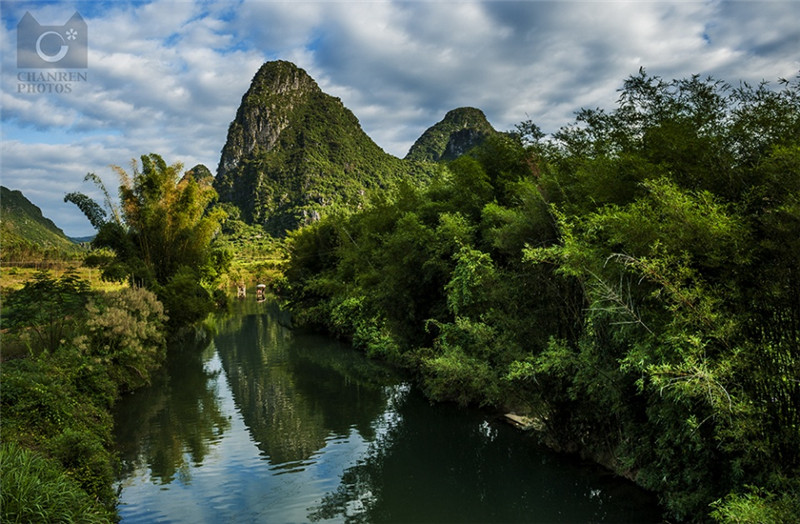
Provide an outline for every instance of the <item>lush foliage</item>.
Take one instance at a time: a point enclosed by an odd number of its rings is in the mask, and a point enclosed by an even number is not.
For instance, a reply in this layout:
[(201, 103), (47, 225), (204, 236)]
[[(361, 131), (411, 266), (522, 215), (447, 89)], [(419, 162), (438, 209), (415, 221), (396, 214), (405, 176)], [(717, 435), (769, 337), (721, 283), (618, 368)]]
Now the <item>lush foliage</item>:
[(78, 259), (81, 249), (66, 237), (64, 233), (50, 220), (44, 217), (40, 209), (32, 203), (19, 191), (12, 191), (0, 185), (0, 214), (3, 218), (0, 222), (0, 238), (2, 238), (2, 249), (0, 259), (4, 264), (25, 265), (36, 263)]
[(497, 133), (488, 121), (482, 111), (476, 108), (464, 107), (449, 111), (442, 120), (426, 130), (412, 146), (404, 160), (427, 162), (437, 162), (441, 160), (453, 160), (468, 150), (484, 141), (486, 137)]
[(232, 260), (227, 275), (229, 285), (242, 285), (251, 286), (257, 284), (270, 284), (280, 277), (283, 264), (287, 256), (284, 244), (285, 239), (270, 236), (264, 227), (259, 225), (249, 225), (241, 220), (239, 209), (229, 203), (224, 203), (220, 205), (227, 212), (229, 217), (222, 228), (222, 234), (217, 237), (212, 245), (215, 249), (232, 254)]
[(447, 164), (429, 188), (402, 187), (365, 209), (324, 219), (292, 235), (284, 288), (299, 319), (352, 339), (358, 347), (416, 368), (431, 397), (521, 409), (537, 417), (550, 444), (594, 457), (661, 494), (665, 510), (671, 517), (741, 521), (796, 520), (800, 514), (800, 190), (800, 81), (737, 87), (698, 77), (668, 82), (643, 72), (626, 80), (615, 111), (582, 110), (575, 121), (547, 140), (531, 121), (521, 124), (514, 136), (495, 135), (470, 154)]
[(228, 252), (210, 249), (211, 243), (226, 215), (221, 208), (213, 206), (217, 195), (204, 171), (196, 168), (181, 177), (181, 163), (169, 165), (156, 154), (141, 156), (141, 171), (134, 160), (132, 174), (115, 167), (120, 179), (119, 205), (114, 204), (100, 179), (91, 173), (85, 178), (96, 183), (105, 195), (105, 207), (81, 193), (70, 193), (64, 198), (79, 207), (98, 231), (92, 245), (98, 250), (87, 258), (87, 263), (101, 267), (105, 278), (122, 281), (126, 279), (133, 284), (153, 290), (166, 307), (172, 325), (183, 325), (203, 318), (214, 308), (214, 302), (208, 288), (213, 289), (232, 258)]
[(6, 309), (2, 318), (2, 326), (21, 339), (30, 353), (41, 350), (54, 352), (62, 345), (65, 339), (70, 337), (83, 319), (84, 308), (90, 296), (89, 283), (78, 277), (74, 270), (70, 269), (58, 278), (53, 278), (46, 272), (37, 272), (31, 280), (26, 282), (21, 289), (11, 294), (4, 303)]
[(57, 462), (20, 447), (13, 443), (3, 443), (0, 447), (0, 504), (2, 508), (3, 522), (10, 523), (55, 522), (72, 522), (101, 523), (110, 521), (110, 515), (101, 507), (66, 474)]
[[(3, 362), (0, 436), (2, 441), (3, 479), (1, 512), (3, 522), (113, 520), (116, 497), (112, 487), (116, 458), (112, 451), (110, 407), (121, 392), (149, 382), (151, 373), (160, 366), (165, 356), (164, 321), (163, 308), (152, 292), (135, 287), (98, 296), (87, 293), (88, 284), (69, 273), (57, 279), (43, 273), (11, 295), (6, 303), (12, 328), (4, 336), (4, 345), (12, 338), (25, 338), (31, 351), (28, 357)], [(56, 320), (54, 310), (63, 304), (62, 319)]]

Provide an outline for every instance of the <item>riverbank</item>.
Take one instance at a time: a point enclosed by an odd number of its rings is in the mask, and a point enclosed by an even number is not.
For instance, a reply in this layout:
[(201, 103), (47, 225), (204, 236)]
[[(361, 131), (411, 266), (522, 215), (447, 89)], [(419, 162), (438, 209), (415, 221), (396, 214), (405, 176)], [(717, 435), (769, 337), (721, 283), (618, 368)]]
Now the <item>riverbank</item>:
[[(149, 382), (151, 374), (161, 365), (165, 356), (165, 317), (162, 306), (153, 293), (143, 289), (128, 288), (102, 293), (92, 291), (89, 282), (80, 278), (76, 272), (66, 271), (58, 277), (39, 272), (14, 293), (4, 295), (3, 326), (4, 362), (0, 370), (3, 389), (1, 404), (3, 420), (0, 431), (2, 469), (0, 514), (3, 522), (112, 522), (116, 520), (117, 495), (112, 486), (117, 466), (112, 433), (111, 408), (122, 392), (133, 390)], [(6, 348), (15, 348), (14, 358), (9, 358)]]
[(348, 339), (368, 354), (404, 364), (415, 373), (428, 396), (435, 400), (508, 408), (543, 421), (543, 439), (557, 448), (590, 457), (659, 494), (666, 519), (748, 522), (797, 521), (800, 517), (800, 381), (800, 244), (796, 233), (800, 219), (799, 83), (785, 81), (775, 90), (744, 85), (732, 91), (726, 83), (695, 77), (668, 82), (643, 72), (624, 81), (617, 108), (607, 111), (587, 110), (548, 138), (531, 122), (523, 122), (514, 133), (489, 137), (480, 145), (445, 165), (428, 187), (408, 184), (356, 210), (333, 212), (291, 234), (282, 286), (299, 320)]

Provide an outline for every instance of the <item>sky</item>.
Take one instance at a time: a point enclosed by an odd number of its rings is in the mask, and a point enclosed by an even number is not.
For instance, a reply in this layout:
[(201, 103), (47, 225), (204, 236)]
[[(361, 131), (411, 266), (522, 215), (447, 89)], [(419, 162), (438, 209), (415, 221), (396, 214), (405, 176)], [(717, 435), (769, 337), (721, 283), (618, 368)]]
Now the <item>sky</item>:
[[(182, 162), (187, 169), (201, 162), (215, 173), (228, 128), (255, 72), (265, 60), (290, 60), (308, 72), (325, 92), (337, 97), (354, 113), (369, 136), (386, 151), (402, 158), (419, 135), (455, 107), (480, 107), (497, 130), (507, 130), (530, 118), (549, 134), (571, 123), (580, 108), (614, 109), (622, 82), (641, 68), (668, 81), (697, 74), (733, 83), (794, 79), (800, 71), (800, 0), (725, 1), (358, 1), (172, 0), (140, 1), (0, 1), (0, 57), (1, 109), (0, 184), (21, 191), (71, 237), (94, 234), (92, 227), (75, 206), (62, 202), (65, 193), (78, 190), (97, 197), (94, 186), (82, 180), (87, 172), (97, 173), (112, 191), (119, 185), (111, 164), (129, 168), (132, 159), (155, 151), (169, 163)], [(27, 11), (45, 28), (23, 26), (23, 37), (65, 24), (77, 11), (86, 22), (86, 68), (60, 69), (58, 60), (45, 69), (18, 67), (18, 25)], [(41, 39), (42, 53), (54, 60), (59, 47), (52, 48), (52, 35)], [(36, 73), (79, 73), (51, 81), (37, 77)]]

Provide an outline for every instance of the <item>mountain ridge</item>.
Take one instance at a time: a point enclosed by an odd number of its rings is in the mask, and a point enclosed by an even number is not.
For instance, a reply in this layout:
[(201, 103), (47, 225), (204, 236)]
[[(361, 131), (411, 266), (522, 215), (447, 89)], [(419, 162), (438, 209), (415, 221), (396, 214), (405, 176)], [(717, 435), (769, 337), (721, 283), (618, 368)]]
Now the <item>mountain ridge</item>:
[(228, 129), (214, 181), (221, 202), (232, 203), (238, 207), (245, 222), (264, 225), (270, 234), (283, 235), (287, 231), (312, 222), (335, 209), (362, 206), (374, 193), (386, 190), (402, 180), (418, 184), (427, 183), (437, 169), (436, 162), (454, 159), (496, 132), (479, 109), (461, 108), (448, 112), (444, 120), (428, 129), (404, 159), (388, 154), (365, 133), (356, 116), (337, 98), (325, 93), (306, 71), (287, 61), (265, 62), (255, 74)]
[(65, 252), (74, 251), (77, 247), (53, 221), (43, 215), (41, 209), (33, 203), (19, 190), (12, 190), (4, 186), (0, 186), (0, 243), (2, 243), (2, 259), (6, 260), (24, 254), (42, 253), (53, 250)]
[(222, 202), (231, 202), (239, 207), (246, 222), (265, 224), (269, 232), (278, 235), (319, 218), (321, 213), (341, 205), (356, 206), (364, 202), (366, 192), (384, 189), (390, 186), (404, 166), (401, 160), (383, 151), (363, 130), (354, 114), (343, 105), (340, 99), (324, 93), (305, 71), (288, 61), (266, 62), (255, 75), (230, 126), (214, 183)]

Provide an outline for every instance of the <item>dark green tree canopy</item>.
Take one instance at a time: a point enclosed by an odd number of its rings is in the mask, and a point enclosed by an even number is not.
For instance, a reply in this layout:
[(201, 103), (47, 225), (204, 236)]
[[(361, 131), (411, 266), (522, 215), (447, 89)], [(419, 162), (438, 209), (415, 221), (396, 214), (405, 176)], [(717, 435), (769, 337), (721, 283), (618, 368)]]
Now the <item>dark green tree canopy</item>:
[(616, 109), (582, 109), (574, 122), (548, 138), (530, 121), (520, 124), (515, 133), (493, 135), (467, 155), (446, 165), (428, 187), (401, 186), (393, 195), (354, 212), (326, 218), (293, 234), (284, 288), (300, 322), (313, 323), (352, 340), (355, 346), (413, 368), (431, 398), (525, 410), (542, 426), (543, 438), (564, 449), (579, 451), (613, 467), (659, 493), (668, 519), (737, 522), (795, 522), (800, 516), (800, 156), (800, 80), (737, 86), (699, 76), (669, 81), (640, 72), (624, 81)]

